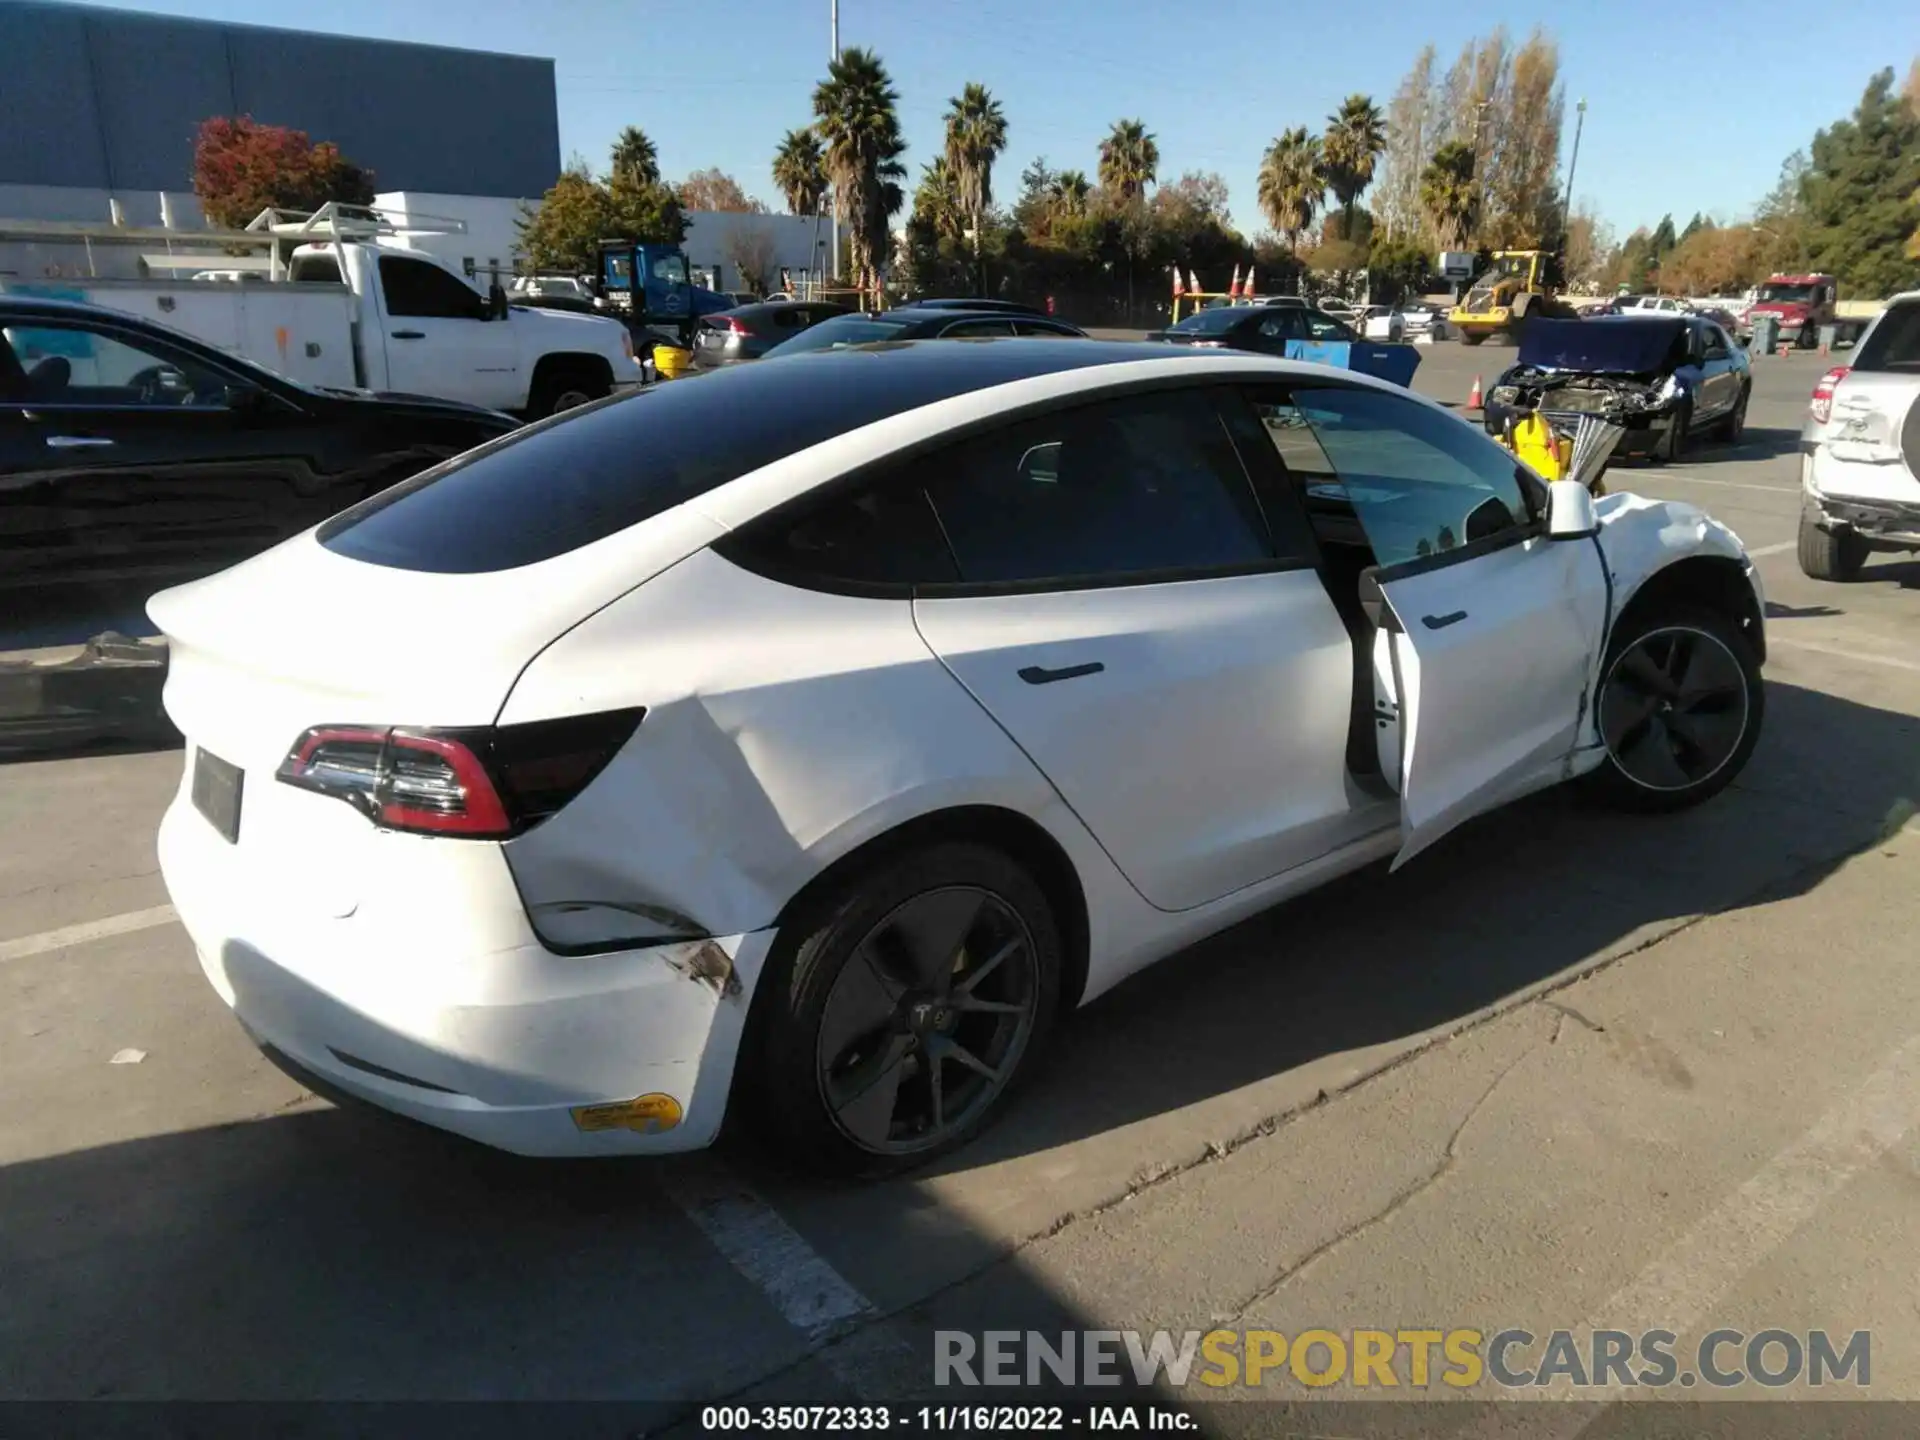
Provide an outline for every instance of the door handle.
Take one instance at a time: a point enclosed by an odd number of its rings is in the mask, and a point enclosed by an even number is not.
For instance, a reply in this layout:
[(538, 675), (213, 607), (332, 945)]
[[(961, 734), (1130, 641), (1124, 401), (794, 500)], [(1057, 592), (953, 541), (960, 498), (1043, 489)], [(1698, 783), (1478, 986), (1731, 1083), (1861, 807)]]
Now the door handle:
[(416, 340), (425, 338), (425, 333), (415, 330), (392, 331), (392, 338), (400, 340)]
[(45, 443), (49, 448), (66, 449), (110, 448), (115, 444), (114, 439), (103, 437), (63, 435), (47, 436)]
[(1461, 610), (1442, 616), (1428, 615), (1423, 617), (1423, 624), (1428, 628), (1434, 630), (1442, 629), (1468, 618), (1468, 612)]
[(1057, 669), (1049, 669), (1037, 666), (1024, 667), (1018, 673), (1021, 680), (1033, 685), (1042, 685), (1098, 673), (1104, 670), (1103, 662), (1091, 662)]

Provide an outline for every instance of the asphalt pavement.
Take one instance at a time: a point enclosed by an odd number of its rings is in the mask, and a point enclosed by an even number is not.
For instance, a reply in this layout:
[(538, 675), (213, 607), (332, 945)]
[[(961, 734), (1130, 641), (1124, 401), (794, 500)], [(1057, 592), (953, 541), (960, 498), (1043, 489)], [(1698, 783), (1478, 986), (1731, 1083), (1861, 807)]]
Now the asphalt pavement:
[[(679, 1416), (697, 1434), (705, 1403), (1005, 1398), (1005, 1391), (934, 1385), (935, 1332), (1130, 1330), (1526, 1331), (1673, 1330), (1681, 1353), (1710, 1330), (1871, 1333), (1870, 1385), (1674, 1385), (1661, 1397), (1788, 1400), (1688, 1417), (1687, 1433), (1812, 1433), (1844, 1410), (1854, 1433), (1904, 1433), (1903, 1411), (1810, 1406), (1807, 1396), (1919, 1400), (1920, 982), (1911, 938), (1920, 928), (1919, 563), (1881, 556), (1849, 586), (1806, 581), (1794, 563), (1798, 423), (1821, 359), (1759, 360), (1746, 440), (1664, 467), (1617, 466), (1609, 483), (1701, 504), (1740, 532), (1767, 579), (1771, 644), (1767, 732), (1746, 775), (1710, 806), (1665, 820), (1612, 817), (1551, 793), (1470, 825), (1395, 876), (1373, 868), (1239, 926), (1133, 980), (1079, 1014), (1015, 1112), (964, 1154), (914, 1179), (860, 1189), (795, 1181), (736, 1149), (662, 1163), (523, 1162), (306, 1092), (258, 1057), (200, 974), (155, 870), (153, 831), (181, 772), (177, 748), (73, 755), (0, 766), (0, 1399), (601, 1400), (618, 1405), (572, 1416), (581, 1433), (623, 1434)], [(1404, 1362), (1390, 1397), (1445, 1405), (1286, 1410), (1385, 1395), (1345, 1381), (1315, 1388), (1281, 1364), (1259, 1385), (1162, 1391), (1221, 1434), (1655, 1434), (1673, 1415), (1609, 1390), (1527, 1404), (1528, 1387), (1411, 1385)], [(1415, 387), (1455, 403), (1511, 351), (1427, 348)]]

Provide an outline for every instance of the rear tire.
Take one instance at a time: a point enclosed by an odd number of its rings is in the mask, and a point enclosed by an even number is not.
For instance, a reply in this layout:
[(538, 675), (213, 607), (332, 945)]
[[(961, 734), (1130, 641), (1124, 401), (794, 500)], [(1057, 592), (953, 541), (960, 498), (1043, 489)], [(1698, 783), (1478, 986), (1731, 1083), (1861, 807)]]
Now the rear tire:
[(1607, 758), (1578, 782), (1587, 795), (1614, 808), (1649, 813), (1669, 812), (1700, 804), (1720, 792), (1742, 772), (1760, 738), (1765, 706), (1765, 688), (1753, 649), (1735, 622), (1715, 610), (1682, 607), (1642, 617), (1621, 629), (1610, 642), (1598, 693), (1597, 715)]
[(843, 1178), (871, 1178), (908, 1171), (967, 1143), (1005, 1110), (1007, 1100), (1037, 1067), (1059, 1005), (1063, 960), (1059, 930), (1045, 893), (1026, 871), (1001, 852), (972, 842), (943, 842), (857, 872), (800, 906), (783, 924), (763, 977), (740, 1080), (749, 1114), (763, 1139), (798, 1167)]
[(1797, 543), (1797, 556), (1800, 567), (1806, 576), (1823, 581), (1846, 582), (1857, 578), (1869, 553), (1867, 542), (1851, 530), (1837, 533), (1824, 530), (1803, 516), (1800, 522)]

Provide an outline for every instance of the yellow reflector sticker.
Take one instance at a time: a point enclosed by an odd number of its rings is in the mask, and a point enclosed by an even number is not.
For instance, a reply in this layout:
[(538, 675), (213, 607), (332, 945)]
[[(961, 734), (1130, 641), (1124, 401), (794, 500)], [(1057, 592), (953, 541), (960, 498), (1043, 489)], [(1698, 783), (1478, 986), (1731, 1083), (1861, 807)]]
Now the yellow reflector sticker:
[(675, 1128), (683, 1119), (683, 1109), (677, 1100), (663, 1093), (651, 1093), (628, 1101), (572, 1108), (571, 1113), (577, 1129), (588, 1132), (625, 1129), (642, 1134), (658, 1134)]

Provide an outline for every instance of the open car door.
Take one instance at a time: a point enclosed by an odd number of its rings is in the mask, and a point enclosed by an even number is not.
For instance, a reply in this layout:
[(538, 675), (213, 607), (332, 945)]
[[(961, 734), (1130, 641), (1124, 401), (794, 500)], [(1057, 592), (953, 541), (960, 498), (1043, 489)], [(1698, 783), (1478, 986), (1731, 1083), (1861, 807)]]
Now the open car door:
[[(1589, 692), (1607, 617), (1607, 579), (1598, 546), (1590, 539), (1550, 540), (1536, 510), (1544, 486), (1528, 484), (1513, 456), (1471, 426), (1412, 399), (1367, 388), (1295, 389), (1293, 403), (1318, 445), (1303, 451), (1297, 438), (1286, 455), (1326, 553), (1360, 553), (1359, 600), (1374, 628), (1375, 720), (1383, 778), (1400, 794), (1403, 834), (1396, 869), (1460, 823), (1564, 777), (1591, 699)], [(1325, 473), (1301, 475), (1303, 453), (1308, 462)], [(1355, 573), (1333, 558), (1330, 574)]]

